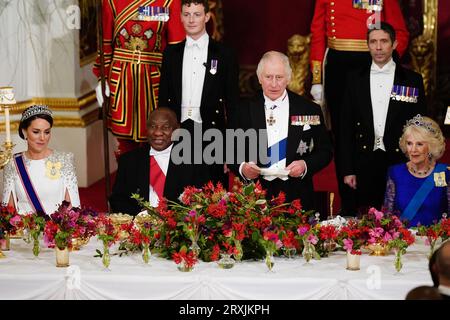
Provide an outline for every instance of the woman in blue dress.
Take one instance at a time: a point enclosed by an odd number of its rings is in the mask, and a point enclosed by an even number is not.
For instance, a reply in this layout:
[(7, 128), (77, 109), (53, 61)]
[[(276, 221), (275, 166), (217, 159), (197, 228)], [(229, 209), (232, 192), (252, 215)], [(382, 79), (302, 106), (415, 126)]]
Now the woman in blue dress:
[(410, 161), (392, 166), (388, 170), (387, 184), (384, 205), (385, 209), (399, 215), (401, 219), (408, 221), (408, 227), (413, 227), (419, 225), (430, 225), (439, 221), (443, 213), (447, 213), (450, 197), (450, 174), (448, 165), (436, 162), (442, 157), (445, 150), (445, 140), (438, 124), (430, 118), (419, 115), (408, 121), (403, 130), (403, 134), (399, 143), (401, 149)]

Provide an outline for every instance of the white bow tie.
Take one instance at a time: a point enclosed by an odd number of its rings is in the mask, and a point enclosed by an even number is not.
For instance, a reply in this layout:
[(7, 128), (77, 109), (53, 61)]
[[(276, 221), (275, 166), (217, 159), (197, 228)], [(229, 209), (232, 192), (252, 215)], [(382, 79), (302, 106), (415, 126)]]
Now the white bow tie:
[(377, 65), (373, 64), (371, 66), (370, 72), (373, 74), (391, 74), (394, 72), (394, 68), (395, 64), (387, 63), (384, 67), (380, 69)]
[(200, 42), (192, 39), (193, 38), (187, 38), (186, 41), (186, 46), (188, 47), (192, 47), (197, 46), (199, 48), (201, 47)]
[(157, 156), (166, 154), (170, 154), (171, 150), (170, 146), (165, 149), (160, 151), (154, 150), (152, 147), (150, 150), (150, 156)]

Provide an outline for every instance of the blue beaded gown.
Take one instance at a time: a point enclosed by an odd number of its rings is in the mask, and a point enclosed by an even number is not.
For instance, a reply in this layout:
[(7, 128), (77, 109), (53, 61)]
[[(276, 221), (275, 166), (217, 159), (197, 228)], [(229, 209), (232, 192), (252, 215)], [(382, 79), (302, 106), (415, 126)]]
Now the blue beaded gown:
[[(409, 203), (427, 177), (419, 178), (412, 175), (409, 171), (406, 164), (403, 163), (392, 166), (388, 169), (387, 182), (384, 205), (385, 209), (400, 216), (407, 207)], [(434, 185), (432, 189), (421, 205), (416, 214), (409, 222), (408, 227), (414, 227), (418, 225), (424, 225), (428, 226), (437, 222), (441, 219), (443, 213), (447, 213), (449, 207), (450, 193), (450, 172), (447, 167), (445, 173), (447, 186), (438, 186)]]

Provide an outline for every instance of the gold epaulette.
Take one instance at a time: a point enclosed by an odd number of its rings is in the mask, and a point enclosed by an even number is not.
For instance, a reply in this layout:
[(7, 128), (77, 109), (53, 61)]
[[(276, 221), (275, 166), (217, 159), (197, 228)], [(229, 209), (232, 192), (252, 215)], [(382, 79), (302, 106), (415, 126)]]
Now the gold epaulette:
[(313, 60), (312, 63), (312, 84), (321, 84), (322, 82), (322, 63), (321, 61)]

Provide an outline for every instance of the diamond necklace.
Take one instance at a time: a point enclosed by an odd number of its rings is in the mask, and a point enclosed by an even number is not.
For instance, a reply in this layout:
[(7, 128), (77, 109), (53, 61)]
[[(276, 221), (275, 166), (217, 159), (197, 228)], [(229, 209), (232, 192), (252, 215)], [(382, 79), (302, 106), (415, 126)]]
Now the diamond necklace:
[(428, 166), (428, 168), (424, 171), (418, 171), (413, 168), (412, 165), (409, 165), (408, 168), (412, 173), (420, 176), (425, 176), (430, 171), (431, 167), (432, 166)]

